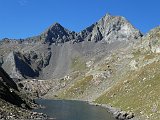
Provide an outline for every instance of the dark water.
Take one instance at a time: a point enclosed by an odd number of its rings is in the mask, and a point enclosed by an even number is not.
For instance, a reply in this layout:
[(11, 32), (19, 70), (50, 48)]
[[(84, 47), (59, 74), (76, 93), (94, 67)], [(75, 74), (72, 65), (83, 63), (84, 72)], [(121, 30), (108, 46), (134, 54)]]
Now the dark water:
[(90, 105), (85, 102), (78, 101), (60, 100), (49, 100), (37, 99), (36, 102), (46, 107), (46, 108), (34, 110), (34, 111), (39, 112), (40, 112), (44, 113), (53, 118), (57, 118), (57, 120), (115, 120), (117, 119), (113, 118), (111, 114), (104, 108), (97, 106)]

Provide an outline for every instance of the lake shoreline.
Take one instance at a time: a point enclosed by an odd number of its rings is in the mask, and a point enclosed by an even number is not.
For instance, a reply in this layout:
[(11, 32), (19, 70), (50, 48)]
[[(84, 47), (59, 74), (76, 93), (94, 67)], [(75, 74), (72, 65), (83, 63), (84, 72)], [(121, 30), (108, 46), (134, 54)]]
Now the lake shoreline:
[(133, 112), (128, 112), (124, 111), (119, 108), (112, 107), (111, 105), (104, 104), (100, 104), (89, 101), (86, 101), (87, 103), (91, 105), (103, 107), (103, 108), (107, 109), (107, 111), (111, 113), (115, 119), (116, 118), (118, 120), (141, 120), (137, 118)]
[[(34, 112), (40, 112), (41, 113), (47, 114), (47, 115), (53, 119), (53, 118), (57, 118), (58, 119), (58, 116), (56, 117), (58, 109), (57, 109), (57, 106), (59, 103), (67, 103), (66, 105), (67, 111), (68, 111), (68, 106), (67, 105), (68, 103), (71, 103), (72, 105), (71, 105), (71, 109), (73, 109), (72, 107), (73, 107), (73, 104), (75, 104), (74, 106), (75, 106), (74, 109), (75, 109), (75, 113), (76, 113), (76, 110), (75, 107), (77, 108), (79, 108), (79, 107), (76, 105), (78, 103), (82, 104), (83, 107), (82, 112), (79, 113), (82, 113), (82, 115), (84, 115), (85, 116), (85, 113), (86, 115), (89, 113), (90, 114), (90, 112), (92, 113), (92, 115), (96, 115), (96, 117), (95, 120), (99, 120), (99, 119), (97, 119), (98, 118), (102, 119), (102, 116), (101, 115), (105, 115), (103, 116), (104, 120), (106, 120), (106, 118), (108, 118), (109, 120), (116, 120), (116, 118), (111, 113), (109, 110), (101, 106), (94, 105), (87, 101), (82, 101), (82, 100), (65, 100), (65, 99), (35, 99), (36, 103), (39, 104), (41, 106), (39, 109), (39, 110), (38, 109), (35, 109), (33, 110)], [(93, 113), (89, 110), (88, 112), (84, 112), (84, 104), (85, 106), (90, 106), (89, 108), (91, 109), (92, 107), (94, 110), (93, 111), (97, 110), (96, 111), (102, 110), (103, 112), (100, 113)], [(49, 114), (48, 113), (46, 113), (46, 111), (47, 109), (49, 110), (49, 109), (51, 109), (51, 106), (54, 105), (53, 109), (54, 109), (53, 112), (52, 112), (54, 116), (54, 117), (52, 115), (50, 116), (50, 113)], [(55, 102), (52, 103), (49, 103), (49, 102), (51, 102), (51, 101), (57, 101), (55, 105), (53, 103), (55, 103)], [(104, 111), (108, 112), (107, 114), (109, 115), (107, 117), (105, 117), (106, 116), (106, 113), (104, 113)], [(46, 109), (45, 112), (43, 112), (43, 109)], [(57, 109), (56, 113), (54, 112), (54, 110), (56, 110)], [(48, 106), (49, 105), (49, 109), (47, 108)], [(81, 105), (80, 105), (80, 109), (81, 109)], [(61, 109), (58, 110), (62, 111)], [(61, 113), (58, 113), (58, 114), (61, 114)], [(100, 117), (97, 117), (97, 116), (100, 116)], [(46, 103), (44, 101), (46, 101)], [(65, 111), (65, 109), (63, 111)], [(85, 109), (87, 111), (87, 109)], [(48, 103), (46, 104), (46, 103)], [(47, 105), (47, 104), (49, 104)], [(89, 104), (87, 105), (87, 104)], [(62, 105), (64, 107), (64, 106)], [(72, 112), (72, 113), (74, 113)], [(88, 113), (86, 114), (86, 113)], [(101, 113), (103, 113), (101, 114)], [(78, 116), (76, 115), (76, 116)], [(68, 118), (70, 118), (68, 117)], [(81, 117), (80, 118), (81, 119)], [(67, 119), (67, 120), (69, 120)], [(42, 102), (41, 102), (42, 101)], [(45, 104), (44, 103), (45, 103)], [(75, 103), (76, 103), (76, 104)], [(61, 105), (60, 106), (61, 106)], [(56, 107), (55, 107), (56, 106)], [(76, 107), (77, 106), (77, 107)], [(97, 107), (96, 107), (97, 106)], [(54, 107), (55, 107), (55, 108)], [(38, 111), (37, 111), (38, 110)], [(54, 113), (55, 113), (55, 114)], [(63, 113), (64, 114), (64, 113)], [(86, 118), (86, 117), (85, 117)], [(88, 117), (87, 117), (88, 118)], [(62, 120), (63, 120), (63, 119)], [(66, 120), (66, 119), (65, 119)], [(72, 119), (73, 120), (73, 119)], [(93, 119), (92, 120), (93, 120)]]
[[(113, 115), (113, 117), (117, 119), (118, 120), (141, 120), (136, 116), (135, 115), (133, 112), (128, 112), (124, 111), (119, 108), (112, 107), (111, 105), (105, 104), (101, 104), (95, 103), (91, 101), (83, 100), (75, 100), (77, 99), (73, 100), (75, 99), (70, 100), (66, 99), (51, 99), (41, 98), (39, 99), (48, 100), (58, 100), (62, 101), (60, 100), (71, 101), (75, 101), (84, 102), (90, 105), (92, 105), (102, 107), (106, 109), (107, 109), (107, 111)], [(40, 106), (43, 107), (45, 106)]]

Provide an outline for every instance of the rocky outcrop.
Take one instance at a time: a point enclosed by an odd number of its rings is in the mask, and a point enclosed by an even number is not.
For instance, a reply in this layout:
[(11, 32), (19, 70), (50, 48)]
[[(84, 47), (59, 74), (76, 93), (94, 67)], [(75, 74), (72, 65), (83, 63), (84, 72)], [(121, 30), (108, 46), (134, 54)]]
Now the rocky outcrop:
[(54, 87), (55, 83), (51, 80), (38, 80), (34, 79), (32, 80), (27, 80), (21, 81), (17, 83), (22, 90), (29, 92), (33, 94), (33, 96), (38, 97), (45, 96), (43, 95), (47, 94), (50, 89)]
[(143, 37), (142, 41), (144, 42), (142, 44), (143, 48), (146, 48), (144, 49), (153, 53), (160, 53), (160, 45), (159, 47), (160, 42), (159, 37), (160, 39), (160, 27), (158, 27), (153, 29), (148, 33), (147, 34), (147, 35)]
[(44, 40), (44, 43), (49, 43), (49, 44), (53, 43), (57, 44), (59, 43), (63, 43), (71, 40), (75, 38), (74, 37), (75, 32), (71, 32), (63, 27), (58, 23), (56, 23), (54, 24), (48, 28), (45, 32), (40, 35), (42, 37), (40, 38)]
[(3, 120), (11, 120), (15, 119), (13, 120), (17, 119), (15, 120), (19, 119), (23, 120), (27, 119), (31, 120), (32, 119), (38, 119), (45, 120), (49, 119), (48, 116), (42, 113), (32, 112), (28, 110), (20, 108), (21, 107), (17, 107), (9, 103), (7, 103), (1, 100), (0, 103), (1, 104), (3, 104), (3, 106), (0, 106), (3, 108), (0, 108), (0, 119)]
[(121, 109), (113, 107), (109, 105), (105, 104), (101, 104), (93, 103), (89, 102), (89, 104), (97, 106), (100, 106), (106, 108), (109, 112), (113, 114), (114, 117), (118, 120), (138, 120), (140, 119), (136, 118), (133, 112), (129, 112), (123, 111)]
[(48, 65), (52, 54), (51, 51), (47, 51), (46, 53), (41, 53), (33, 51), (30, 51), (26, 53), (21, 52), (17, 52), (13, 51), (12, 52), (8, 54), (5, 58), (2, 58), (2, 60), (5, 59), (3, 62), (2, 66), (12, 78), (24, 79), (25, 78), (35, 78), (39, 76), (39, 72)]
[(3, 65), (2, 66), (8, 73), (12, 78), (20, 78), (18, 79), (26, 78), (26, 76), (30, 77), (34, 77), (38, 76), (38, 72), (32, 68), (32, 66), (30, 64), (28, 59), (26, 59), (26, 57), (22, 54), (19, 52), (14, 52), (14, 51), (10, 53), (6, 58), (6, 60), (5, 60)]
[[(79, 33), (82, 37), (84, 39), (89, 40), (87, 41), (92, 41), (97, 42), (102, 40), (108, 43), (110, 43), (118, 40), (119, 41), (127, 40), (125, 41), (137, 39), (141, 37), (143, 35), (139, 32), (141, 31), (136, 30), (124, 17), (116, 16), (112, 16), (108, 14), (106, 15), (96, 23)], [(86, 34), (86, 36), (83, 35)]]
[(0, 99), (6, 100), (5, 101), (18, 106), (21, 107), (23, 103), (26, 107), (29, 107), (26, 103), (20, 96), (19, 93), (20, 95), (20, 93), (16, 84), (8, 75), (1, 67), (0, 70)]

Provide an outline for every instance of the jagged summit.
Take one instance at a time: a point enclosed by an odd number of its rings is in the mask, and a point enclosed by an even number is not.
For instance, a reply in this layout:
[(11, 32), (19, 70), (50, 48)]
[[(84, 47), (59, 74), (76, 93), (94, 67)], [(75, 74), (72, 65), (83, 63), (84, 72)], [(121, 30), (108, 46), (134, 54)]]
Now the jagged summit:
[[(78, 33), (69, 30), (63, 27), (60, 23), (56, 22), (47, 29), (41, 34), (37, 36), (26, 38), (28, 39), (24, 39), (18, 40), (18, 43), (24, 42), (25, 43), (44, 43), (55, 44), (64, 43), (70, 41), (73, 43), (77, 42), (76, 43), (84, 41), (88, 41), (97, 42), (102, 40), (105, 42), (110, 43), (114, 41), (129, 40), (136, 39), (143, 35), (141, 33), (141, 32), (133, 27), (124, 17), (120, 16), (113, 16), (108, 13), (106, 15), (102, 17), (99, 21), (95, 23), (83, 30)], [(8, 43), (13, 42), (9, 39), (8, 38), (7, 41)], [(5, 43), (6, 41), (6, 40), (4, 41)]]
[[(53, 43), (57, 44), (66, 42), (71, 41), (74, 43), (85, 41), (88, 41), (97, 42), (102, 40), (106, 42), (112, 42), (116, 40), (127, 40), (132, 39), (139, 38), (139, 36), (142, 36), (141, 32), (133, 27), (124, 17), (120, 16), (113, 16), (108, 13), (103, 17), (99, 20), (99, 21), (95, 23), (83, 30), (78, 33), (69, 30), (65, 28), (59, 23), (57, 22), (52, 25), (40, 35), (36, 38), (34, 38), (36, 42), (37, 41), (42, 41), (43, 43), (47, 43), (51, 44)], [(111, 38), (112, 40), (112, 41), (110, 40)], [(39, 40), (36, 40), (37, 39)]]
[(105, 21), (106, 19), (106, 22), (108, 18), (109, 19), (113, 17), (110, 13), (105, 14), (98, 22), (103, 21)]
[(56, 22), (54, 23), (50, 26), (48, 26), (50, 27), (46, 29), (42, 34), (48, 32), (50, 30), (58, 30), (65, 29), (66, 31), (70, 31), (68, 30), (61, 25), (60, 23)]
[(142, 36), (141, 32), (133, 27), (124, 17), (120, 16), (112, 16), (109, 14), (107, 14), (103, 17), (97, 22), (79, 33), (82, 37), (83, 39), (87, 39), (88, 41), (92, 41), (97, 42), (103, 40), (103, 41), (111, 43), (111, 42), (116, 41), (127, 40), (131, 40), (136, 39)]
[(51, 26), (61, 26), (61, 24), (57, 22), (56, 22)]
[(43, 37), (44, 41), (44, 42), (55, 43), (60, 43), (58, 42), (62, 43), (70, 40), (71, 38), (71, 36), (73, 32), (72, 32), (65, 28), (63, 26), (56, 22), (57, 23), (55, 23), (52, 25), (44, 32), (40, 35), (42, 39)]
[(56, 22), (54, 23), (52, 23), (54, 24), (50, 26), (49, 29), (51, 29), (55, 27), (58, 28), (64, 28), (60, 23)]

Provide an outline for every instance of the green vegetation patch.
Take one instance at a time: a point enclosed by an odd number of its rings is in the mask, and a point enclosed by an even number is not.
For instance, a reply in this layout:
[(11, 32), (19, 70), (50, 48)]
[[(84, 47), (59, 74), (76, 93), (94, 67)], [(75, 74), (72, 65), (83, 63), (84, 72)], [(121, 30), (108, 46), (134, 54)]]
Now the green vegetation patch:
[(141, 51), (139, 50), (137, 50), (132, 53), (134, 56), (134, 58), (138, 58), (141, 54)]
[(151, 54), (149, 54), (145, 55), (144, 60), (147, 60), (155, 58), (157, 54), (153, 53)]
[(83, 58), (80, 58), (79, 56), (77, 57), (72, 58), (71, 63), (71, 69), (73, 69), (73, 71), (80, 71), (86, 69), (86, 64), (84, 60), (81, 59)]
[(79, 80), (72, 86), (64, 92), (59, 95), (60, 98), (77, 98), (77, 97), (82, 95), (85, 91), (86, 89), (87, 91), (87, 89), (90, 85), (93, 78), (93, 76), (91, 75), (89, 76), (87, 76), (81, 80)]

